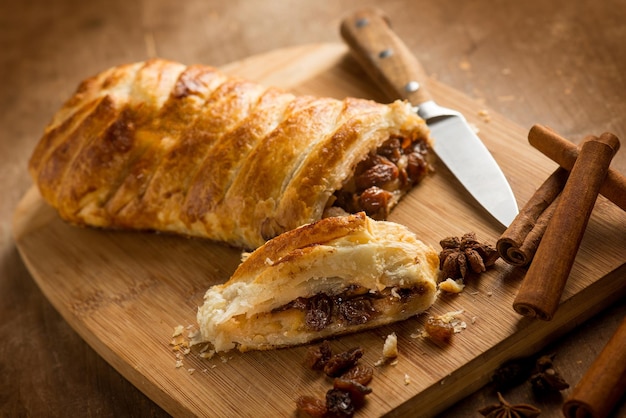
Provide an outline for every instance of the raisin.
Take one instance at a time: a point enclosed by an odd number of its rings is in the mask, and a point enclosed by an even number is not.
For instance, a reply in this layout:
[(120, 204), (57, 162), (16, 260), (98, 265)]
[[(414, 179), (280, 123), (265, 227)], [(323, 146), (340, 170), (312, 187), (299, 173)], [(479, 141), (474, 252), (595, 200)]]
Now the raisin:
[(302, 297), (299, 297), (294, 300), (286, 305), (285, 305), (284, 309), (294, 309), (305, 310), (307, 306), (307, 299)]
[(341, 390), (335, 389), (330, 389), (326, 394), (326, 407), (329, 414), (333, 417), (350, 417), (354, 416), (355, 408), (349, 393)]
[(366, 385), (372, 380), (374, 371), (371, 367), (365, 365), (357, 364), (341, 375), (340, 379), (353, 381), (362, 385)]
[(323, 418), (327, 416), (327, 409), (326, 404), (323, 400), (315, 398), (311, 396), (301, 396), (296, 400), (296, 404), (297, 410), (301, 416), (313, 418)]
[(313, 370), (323, 370), (325, 365), (332, 356), (332, 352), (329, 341), (323, 341), (322, 344), (317, 347), (310, 347), (307, 352), (304, 363), (308, 367)]
[(376, 312), (371, 301), (366, 297), (358, 297), (346, 301), (340, 304), (339, 305), (339, 314), (347, 321), (349, 325), (356, 325), (363, 324), (369, 321)]
[(365, 396), (371, 393), (372, 389), (366, 386), (352, 380), (348, 380), (340, 378), (335, 378), (333, 384), (333, 388), (349, 393), (353, 404), (355, 408), (360, 408), (365, 402)]
[(377, 153), (385, 157), (394, 163), (398, 162), (402, 154), (401, 146), (401, 142), (399, 138), (390, 138), (377, 149)]
[(308, 327), (314, 330), (319, 331), (325, 328), (331, 322), (333, 305), (331, 298), (324, 294), (320, 294), (308, 300), (305, 317), (305, 322)]
[(449, 343), (454, 333), (454, 328), (451, 323), (447, 323), (440, 319), (435, 319), (434, 317), (430, 317), (427, 321), (425, 325), (425, 330), (429, 337), (434, 340), (440, 342)]
[(363, 351), (360, 347), (356, 347), (341, 353), (335, 354), (329, 359), (324, 367), (324, 371), (328, 376), (335, 377), (339, 376), (354, 366), (363, 355)]
[(408, 155), (408, 159), (406, 171), (411, 182), (415, 183), (425, 177), (428, 172), (428, 164), (426, 160), (423, 155), (417, 152), (413, 152)]
[(377, 220), (386, 219), (389, 213), (388, 203), (393, 197), (392, 193), (375, 186), (374, 186), (367, 189), (360, 195), (359, 200), (361, 206), (367, 215)]
[(357, 190), (364, 190), (373, 186), (377, 186), (381, 187), (387, 183), (399, 177), (399, 171), (397, 166), (386, 158), (378, 155), (374, 165), (355, 177), (355, 183)]

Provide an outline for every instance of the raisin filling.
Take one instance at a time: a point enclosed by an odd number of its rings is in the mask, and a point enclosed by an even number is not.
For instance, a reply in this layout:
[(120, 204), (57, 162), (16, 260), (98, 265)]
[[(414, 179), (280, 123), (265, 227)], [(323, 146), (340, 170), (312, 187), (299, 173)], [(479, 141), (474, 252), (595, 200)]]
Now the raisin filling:
[(382, 220), (387, 219), (391, 209), (397, 202), (401, 193), (405, 192), (425, 177), (431, 168), (427, 160), (428, 146), (424, 141), (413, 141), (409, 138), (391, 137), (356, 166), (353, 178), (348, 181), (341, 190), (335, 192), (331, 201), (331, 208), (327, 208), (327, 213), (332, 214), (334, 209), (340, 209), (348, 213), (355, 213), (363, 211), (373, 219)]
[(380, 292), (370, 292), (362, 286), (351, 285), (338, 295), (328, 295), (323, 293), (307, 298), (301, 297), (273, 311), (282, 311), (292, 309), (297, 309), (305, 312), (305, 323), (307, 328), (316, 331), (321, 331), (334, 322), (339, 322), (349, 325), (360, 325), (368, 322), (380, 314), (375, 308), (374, 300), (385, 298), (392, 298), (398, 300), (402, 303), (406, 303), (412, 296), (423, 294), (424, 290), (422, 287), (385, 289)]

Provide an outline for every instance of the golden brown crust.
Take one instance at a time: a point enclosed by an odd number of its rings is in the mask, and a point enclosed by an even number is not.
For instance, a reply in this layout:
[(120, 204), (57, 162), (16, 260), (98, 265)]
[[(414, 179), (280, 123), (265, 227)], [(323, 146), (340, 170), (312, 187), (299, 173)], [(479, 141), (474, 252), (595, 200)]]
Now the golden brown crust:
[(115, 67), (84, 81), (51, 121), (30, 160), (29, 169), (44, 198), (69, 222), (103, 227), (166, 231), (207, 238), (254, 249), (268, 239), (286, 231), (321, 218), (331, 195), (349, 179), (360, 160), (392, 136), (418, 137), (429, 143), (427, 126), (405, 103), (381, 104), (359, 99), (339, 100), (306, 96), (298, 97), (282, 91), (224, 75), (212, 67), (184, 65), (155, 58), (145, 62)]
[(269, 241), (248, 256), (245, 263), (242, 263), (234, 273), (230, 280), (237, 281), (246, 278), (253, 277), (255, 272), (266, 264), (268, 260), (276, 260), (276, 262), (286, 262), (296, 254), (303, 251), (307, 248), (334, 240), (367, 228), (368, 222), (367, 218), (363, 212), (351, 216), (327, 218), (286, 232)]
[(375, 221), (360, 213), (351, 216), (326, 218), (284, 233), (270, 240), (247, 257), (226, 283), (211, 287), (205, 294), (204, 304), (199, 308), (197, 316), (202, 340), (211, 342), (218, 351), (226, 350), (237, 347), (241, 350), (267, 349), (304, 343), (313, 340), (371, 328), (408, 318), (429, 308), (436, 299), (436, 284), (439, 262), (437, 253), (419, 240), (406, 227), (391, 222)]

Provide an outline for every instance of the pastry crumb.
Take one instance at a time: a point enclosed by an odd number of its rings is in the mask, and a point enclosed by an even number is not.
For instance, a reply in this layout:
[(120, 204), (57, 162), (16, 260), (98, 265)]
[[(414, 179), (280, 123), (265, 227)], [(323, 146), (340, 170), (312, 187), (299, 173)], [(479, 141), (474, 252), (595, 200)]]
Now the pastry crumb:
[(397, 339), (396, 332), (389, 334), (386, 338), (383, 348), (382, 354), (384, 359), (390, 359), (397, 358), (398, 354)]
[(174, 338), (181, 335), (184, 331), (184, 329), (183, 325), (177, 325), (174, 329), (172, 336)]
[(247, 261), (246, 260), (251, 254), (251, 252), (247, 252), (246, 251), (242, 252), (240, 258), (241, 262)]
[(407, 374), (405, 374), (404, 377), (404, 383), (405, 385), (409, 385), (411, 382), (410, 376)]
[(485, 122), (489, 122), (491, 119), (491, 117), (488, 110), (484, 109), (483, 109), (479, 111), (478, 114), (482, 119)]
[(445, 292), (450, 293), (460, 293), (464, 290), (465, 285), (462, 278), (456, 280), (449, 278), (439, 284), (439, 289)]

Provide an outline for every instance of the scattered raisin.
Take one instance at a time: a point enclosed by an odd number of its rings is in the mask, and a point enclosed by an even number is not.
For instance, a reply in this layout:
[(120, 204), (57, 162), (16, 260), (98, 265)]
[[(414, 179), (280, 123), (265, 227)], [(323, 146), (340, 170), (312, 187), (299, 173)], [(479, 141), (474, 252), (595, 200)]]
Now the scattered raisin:
[(309, 368), (313, 370), (323, 370), (325, 365), (332, 355), (332, 352), (329, 341), (323, 341), (320, 346), (314, 347), (310, 347), (307, 352), (304, 363)]
[(300, 396), (296, 401), (297, 410), (301, 416), (313, 418), (322, 418), (326, 417), (328, 412), (325, 401), (320, 399), (315, 398), (311, 396)]
[(449, 343), (454, 333), (454, 328), (451, 323), (447, 323), (440, 319), (432, 317), (429, 317), (425, 325), (425, 330), (429, 337), (435, 341), (440, 342)]
[(332, 388), (326, 394), (326, 408), (331, 417), (352, 417), (355, 411), (355, 407), (351, 398), (350, 393)]
[(333, 384), (333, 388), (339, 390), (349, 393), (353, 404), (355, 408), (359, 408), (364, 405), (365, 401), (365, 396), (371, 393), (372, 389), (366, 386), (355, 381), (341, 378), (335, 378)]
[(337, 377), (353, 367), (362, 356), (364, 351), (359, 347), (356, 347), (349, 350), (333, 355), (326, 363), (324, 367), (324, 372), (331, 377)]
[(323, 370), (328, 376), (333, 377), (333, 388), (327, 391), (325, 399), (320, 399), (310, 396), (300, 396), (296, 401), (297, 412), (299, 417), (320, 418), (329, 418), (352, 417), (357, 409), (364, 405), (366, 395), (373, 391), (366, 385), (371, 381), (373, 374), (373, 368), (358, 364), (358, 360), (363, 356), (364, 352), (359, 346), (340, 353), (333, 355), (329, 342), (325, 341), (319, 346), (308, 350), (305, 363), (318, 371), (324, 362)]
[(366, 385), (372, 380), (374, 371), (371, 367), (361, 364), (357, 364), (341, 375), (339, 379), (350, 380), (356, 382), (362, 385)]

